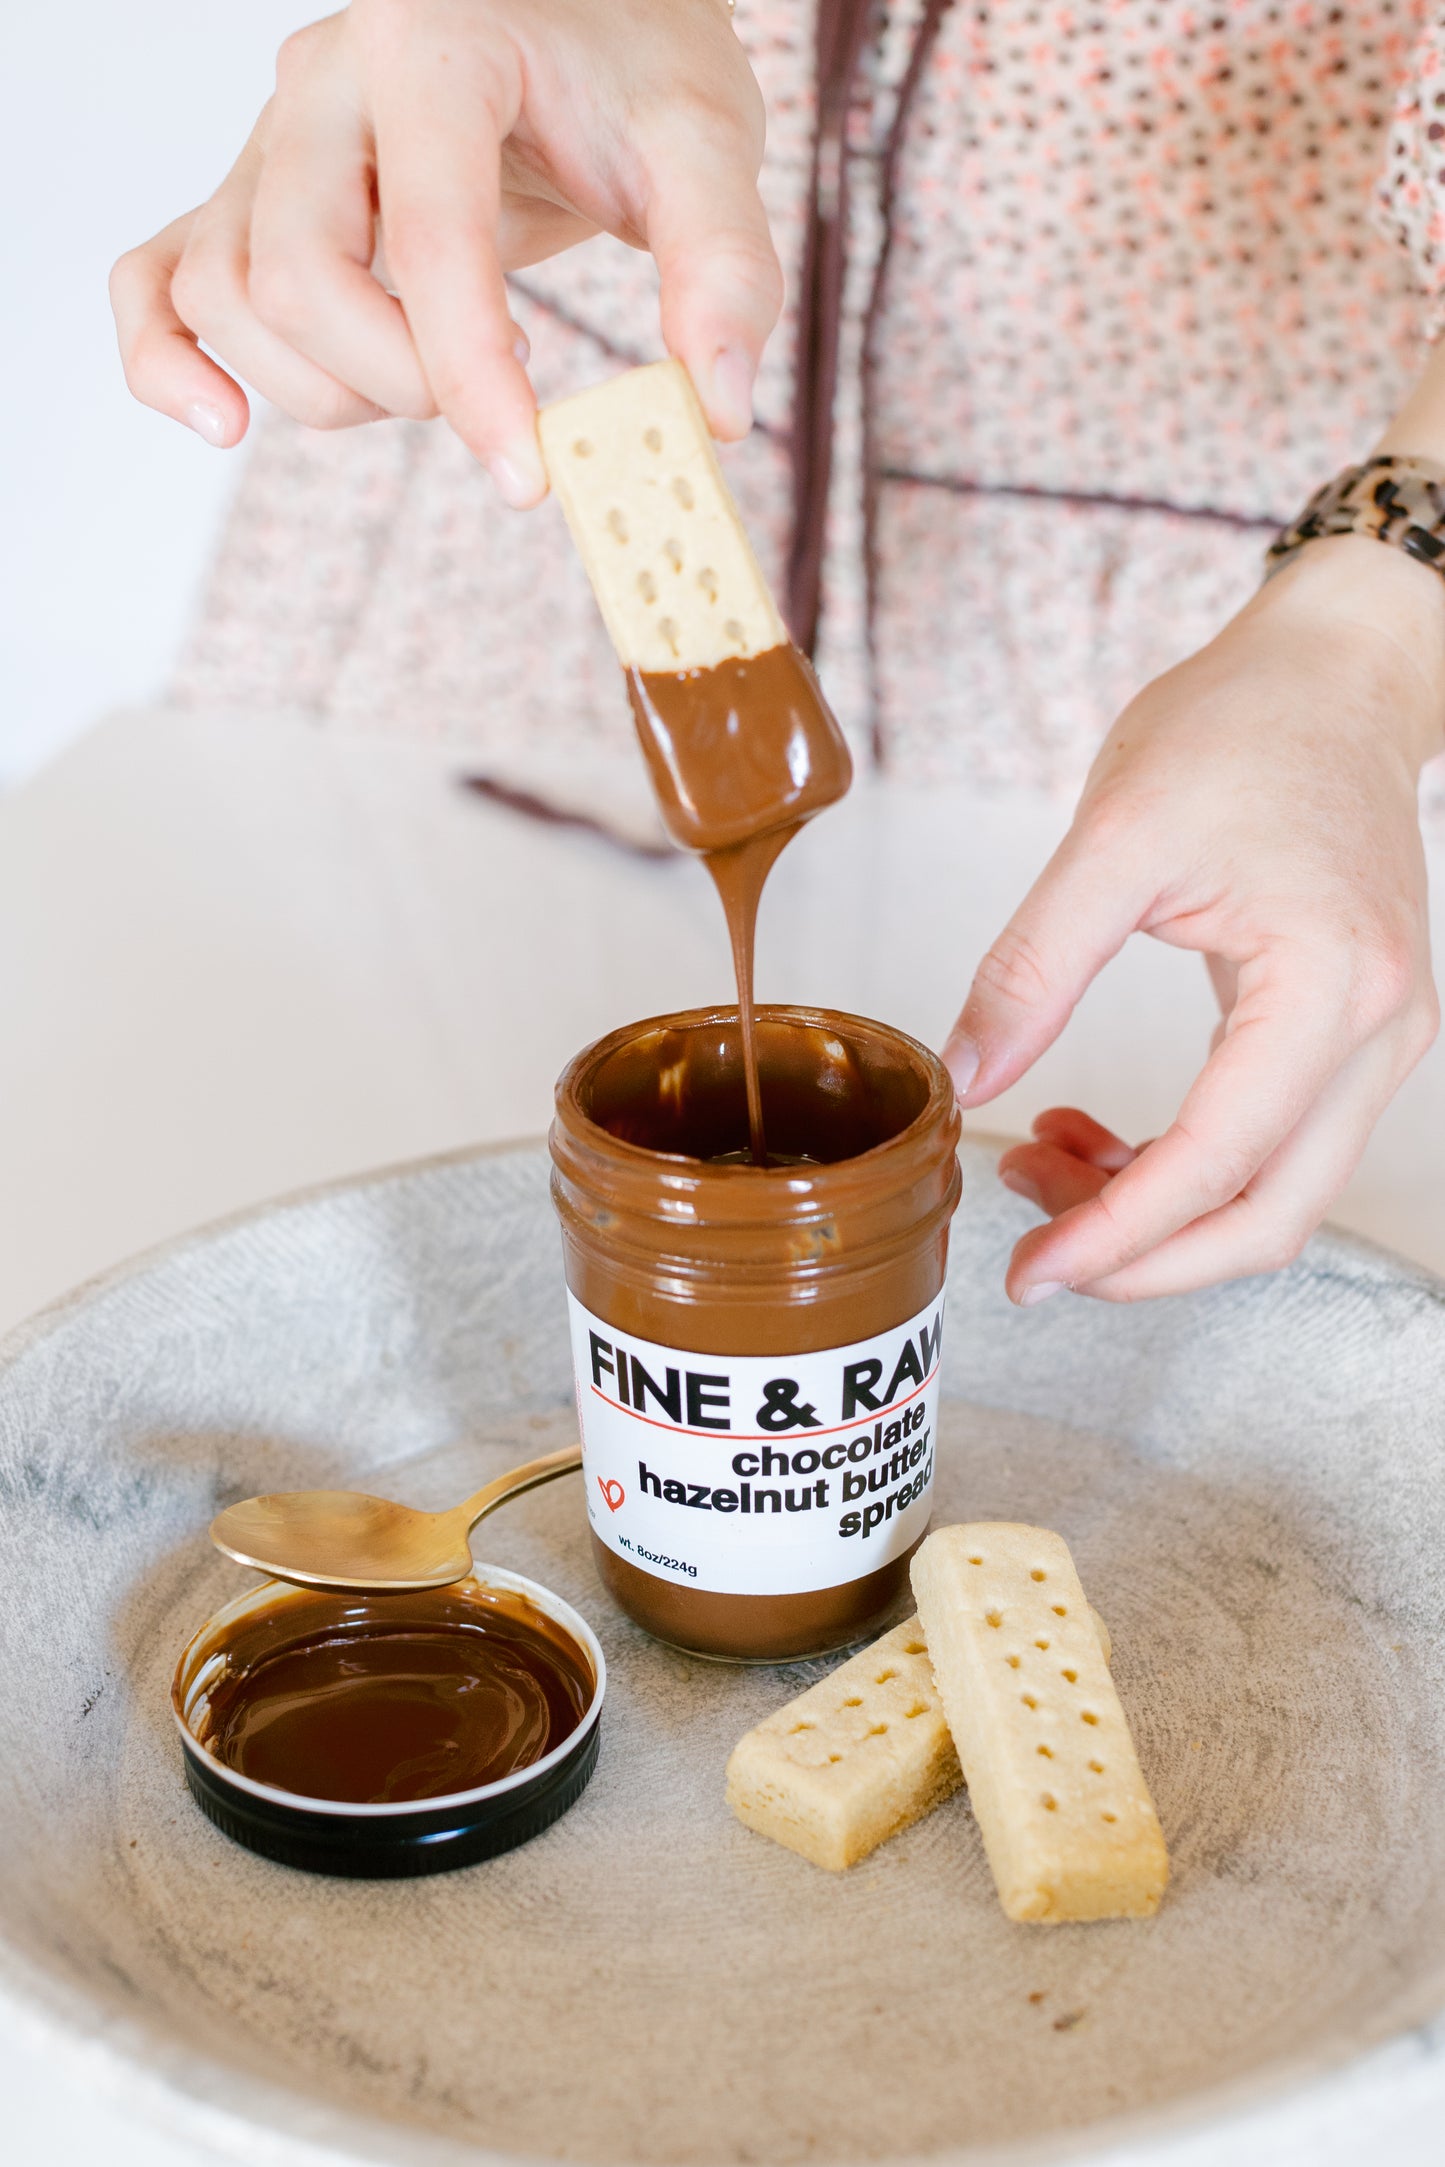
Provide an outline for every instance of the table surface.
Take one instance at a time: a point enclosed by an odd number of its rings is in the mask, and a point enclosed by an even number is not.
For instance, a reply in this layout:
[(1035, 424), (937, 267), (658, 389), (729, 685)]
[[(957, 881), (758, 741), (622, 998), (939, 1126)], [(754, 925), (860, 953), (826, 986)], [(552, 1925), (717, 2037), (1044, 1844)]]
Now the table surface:
[[(530, 822), (461, 790), (455, 749), (324, 732), (298, 719), (184, 715), (156, 710), (113, 717), (0, 806), (0, 1331), (92, 1274), (183, 1230), (292, 1188), (426, 1153), (545, 1130), (554, 1075), (576, 1047), (625, 1019), (730, 997), (730, 964), (715, 896), (695, 863), (649, 861), (596, 836)], [(1064, 830), (1068, 808), (1039, 798), (872, 783), (801, 835), (770, 882), (759, 939), (759, 995), (874, 1013), (939, 1044), (982, 953)], [(1060, 1044), (973, 1126), (1020, 1132), (1043, 1105), (1077, 1102), (1128, 1136), (1152, 1135), (1170, 1118), (1203, 1054), (1213, 1016), (1199, 960), (1135, 940), (1088, 995)], [(1445, 1271), (1445, 1052), (1435, 1049), (1394, 1102), (1333, 1216), (1340, 1223)], [(202, 2154), (131, 2119), (14, 2038), (0, 2038), (9, 2156), (25, 2167), (65, 2167), (104, 2154), (113, 2167), (198, 2167)], [(1393, 2161), (1426, 2160), (1402, 2103)]]

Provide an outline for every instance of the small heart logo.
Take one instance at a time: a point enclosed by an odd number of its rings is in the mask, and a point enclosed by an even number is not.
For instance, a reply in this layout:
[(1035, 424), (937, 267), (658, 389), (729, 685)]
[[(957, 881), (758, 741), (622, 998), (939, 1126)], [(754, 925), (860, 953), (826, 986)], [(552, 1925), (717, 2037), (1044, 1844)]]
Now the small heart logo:
[(598, 1476), (597, 1481), (610, 1511), (615, 1513), (624, 1502), (625, 1493), (622, 1485), (614, 1479), (605, 1479)]

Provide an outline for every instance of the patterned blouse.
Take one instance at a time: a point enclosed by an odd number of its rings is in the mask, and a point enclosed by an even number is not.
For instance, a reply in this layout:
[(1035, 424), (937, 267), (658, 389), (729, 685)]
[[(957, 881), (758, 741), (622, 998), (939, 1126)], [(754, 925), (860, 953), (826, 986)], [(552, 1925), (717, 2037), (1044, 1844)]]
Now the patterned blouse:
[[(1075, 787), (1102, 732), (1134, 690), (1209, 638), (1257, 584), (1265, 541), (1321, 481), (1365, 451), (1416, 371), (1445, 296), (1445, 7), (1415, 0), (813, 0), (741, 0), (736, 20), (771, 116), (763, 188), (793, 297), (759, 377), (759, 428), (724, 459), (748, 524), (861, 758), (912, 775)], [(446, 427), (394, 421), (327, 437), (272, 420), (250, 454), (176, 690), (190, 704), (299, 708), (338, 724), (426, 731), (459, 740), (459, 761), (510, 789), (636, 828), (642, 783), (618, 671), (555, 506), (510, 514)], [(512, 280), (543, 401), (660, 352), (650, 259), (602, 238)], [(813, 297), (831, 282), (842, 298), (830, 312)]]

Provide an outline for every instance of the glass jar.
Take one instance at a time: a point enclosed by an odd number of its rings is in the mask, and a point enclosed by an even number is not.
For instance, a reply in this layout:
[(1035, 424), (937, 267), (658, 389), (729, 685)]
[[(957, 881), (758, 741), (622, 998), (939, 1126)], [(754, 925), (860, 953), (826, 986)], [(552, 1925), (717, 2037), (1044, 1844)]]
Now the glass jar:
[(736, 1660), (783, 1661), (843, 1646), (877, 1629), (906, 1589), (908, 1560), (927, 1530), (934, 1459), (948, 1225), (959, 1196), (958, 1117), (951, 1080), (935, 1054), (887, 1025), (824, 1010), (762, 1005), (755, 1013), (769, 1165), (750, 1163), (737, 1009), (697, 1010), (621, 1028), (575, 1057), (557, 1084), (552, 1190), (562, 1227), (589, 1521), (601, 1578), (623, 1609), (656, 1637), (693, 1653)]

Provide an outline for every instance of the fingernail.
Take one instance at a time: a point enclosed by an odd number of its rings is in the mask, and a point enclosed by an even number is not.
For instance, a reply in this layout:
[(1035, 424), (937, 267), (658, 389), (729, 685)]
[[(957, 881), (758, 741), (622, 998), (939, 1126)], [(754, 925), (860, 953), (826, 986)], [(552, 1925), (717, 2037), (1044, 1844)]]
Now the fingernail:
[(183, 418), (186, 424), (207, 443), (216, 447), (225, 446), (228, 430), (226, 417), (220, 409), (204, 402), (193, 402), (184, 409)]
[(1044, 1281), (1035, 1283), (1025, 1288), (1017, 1298), (1017, 1305), (1024, 1308), (1034, 1306), (1064, 1290), (1067, 1283)]
[(513, 509), (526, 509), (540, 501), (547, 491), (547, 482), (536, 440), (516, 439), (505, 453), (497, 453), (487, 463), (489, 475), (502, 498)]
[(516, 335), (513, 346), (514, 357), (524, 368), (529, 363), (531, 356), (531, 345), (527, 335), (520, 327), (513, 325)]
[(1036, 1184), (1024, 1174), (1012, 1170), (1000, 1171), (1000, 1180), (1006, 1188), (1038, 1207), (1042, 1208), (1043, 1202), (1041, 1193)]
[(731, 440), (747, 436), (753, 424), (752, 393), (756, 370), (752, 358), (741, 347), (729, 346), (719, 352), (712, 365), (709, 404), (716, 432)]
[(954, 1083), (957, 1097), (961, 1100), (966, 1097), (980, 1067), (981, 1056), (979, 1048), (967, 1036), (957, 1035), (950, 1039), (944, 1049), (942, 1057)]

